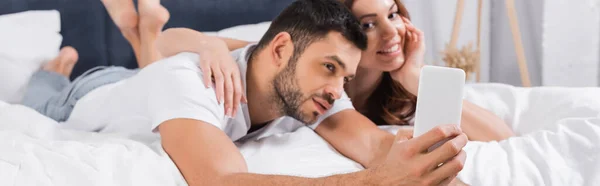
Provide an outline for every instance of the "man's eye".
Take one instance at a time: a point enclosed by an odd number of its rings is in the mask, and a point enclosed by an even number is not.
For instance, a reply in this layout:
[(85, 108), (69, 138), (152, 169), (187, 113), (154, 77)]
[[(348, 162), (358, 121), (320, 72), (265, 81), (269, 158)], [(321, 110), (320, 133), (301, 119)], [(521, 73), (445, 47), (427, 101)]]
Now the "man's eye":
[(329, 63), (326, 63), (325, 66), (329, 71), (334, 72), (335, 72), (335, 66)]

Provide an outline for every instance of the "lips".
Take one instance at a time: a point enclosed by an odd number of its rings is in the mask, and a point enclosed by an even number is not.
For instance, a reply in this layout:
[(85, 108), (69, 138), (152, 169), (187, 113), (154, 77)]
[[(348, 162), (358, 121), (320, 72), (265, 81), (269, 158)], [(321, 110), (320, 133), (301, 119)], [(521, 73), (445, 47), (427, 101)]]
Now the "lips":
[(401, 46), (400, 42), (392, 42), (391, 44), (387, 44), (384, 48), (378, 51), (377, 50), (377, 55), (384, 58), (380, 58), (380, 60), (385, 61), (390, 61), (395, 59), (401, 55), (402, 53), (402, 44)]
[(326, 101), (322, 99), (318, 98), (313, 98), (313, 102), (314, 101), (317, 108), (321, 114), (322, 114), (328, 110), (331, 109), (332, 105), (330, 104)]
[(393, 53), (399, 51), (400, 47), (399, 44), (395, 44), (390, 47), (387, 47), (386, 49), (378, 51), (378, 53), (386, 54), (389, 53)]

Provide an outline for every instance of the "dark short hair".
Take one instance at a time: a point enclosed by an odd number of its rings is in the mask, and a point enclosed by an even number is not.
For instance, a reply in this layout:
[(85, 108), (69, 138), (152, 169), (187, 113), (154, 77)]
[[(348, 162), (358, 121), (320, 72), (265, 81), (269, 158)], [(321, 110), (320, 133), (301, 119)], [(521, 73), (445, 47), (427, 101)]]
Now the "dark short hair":
[(259, 42), (255, 51), (260, 51), (272, 41), (276, 35), (282, 32), (289, 33), (294, 44), (294, 55), (295, 61), (303, 53), (307, 46), (317, 41), (326, 37), (328, 33), (333, 31), (338, 32), (346, 39), (352, 43), (361, 50), (365, 50), (367, 46), (367, 37), (363, 32), (357, 19), (346, 6), (336, 0), (297, 0), (282, 11), (271, 23), (269, 28)]

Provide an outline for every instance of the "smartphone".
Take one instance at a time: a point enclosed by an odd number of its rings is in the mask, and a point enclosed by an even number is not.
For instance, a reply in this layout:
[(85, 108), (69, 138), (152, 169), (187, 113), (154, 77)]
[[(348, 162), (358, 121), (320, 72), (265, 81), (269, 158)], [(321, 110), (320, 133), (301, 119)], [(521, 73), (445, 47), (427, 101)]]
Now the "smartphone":
[[(465, 79), (465, 73), (462, 69), (436, 66), (423, 66), (419, 79), (419, 84), (414, 125), (414, 130), (413, 137), (419, 136), (440, 125), (453, 124), (460, 125), (461, 119)], [(442, 141), (429, 148), (430, 151), (436, 148), (446, 141)]]

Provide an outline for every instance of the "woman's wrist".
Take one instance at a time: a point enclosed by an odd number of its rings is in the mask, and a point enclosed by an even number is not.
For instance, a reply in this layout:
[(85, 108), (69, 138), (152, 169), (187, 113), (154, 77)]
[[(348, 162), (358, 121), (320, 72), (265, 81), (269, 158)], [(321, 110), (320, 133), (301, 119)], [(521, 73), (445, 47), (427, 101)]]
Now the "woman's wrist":
[(205, 38), (200, 41), (198, 47), (197, 47), (195, 52), (199, 54), (208, 51), (222, 50), (229, 51), (225, 42), (220, 39), (216, 37), (210, 36), (204, 36)]
[(403, 78), (399, 79), (401, 80), (400, 82), (404, 89), (415, 96), (417, 96), (418, 92), (419, 82), (420, 74), (420, 70), (416, 70), (416, 68), (414, 71), (409, 73), (408, 75)]

